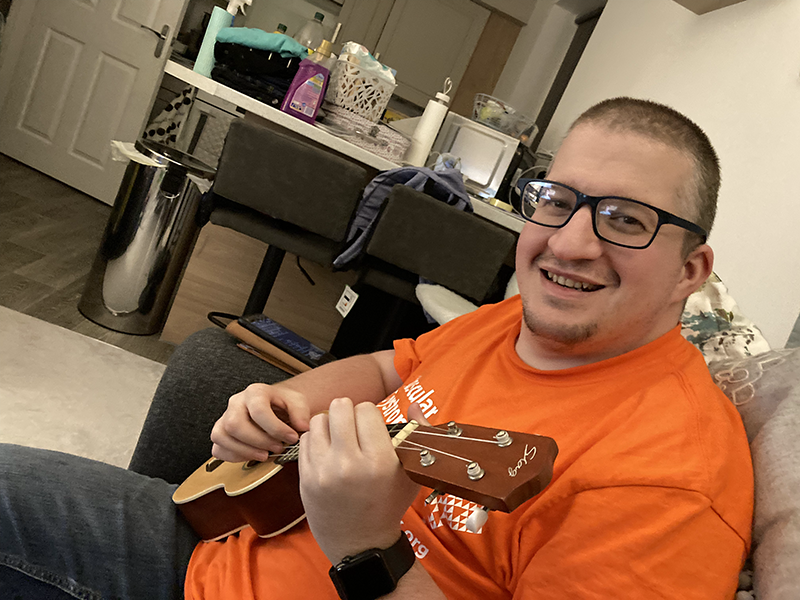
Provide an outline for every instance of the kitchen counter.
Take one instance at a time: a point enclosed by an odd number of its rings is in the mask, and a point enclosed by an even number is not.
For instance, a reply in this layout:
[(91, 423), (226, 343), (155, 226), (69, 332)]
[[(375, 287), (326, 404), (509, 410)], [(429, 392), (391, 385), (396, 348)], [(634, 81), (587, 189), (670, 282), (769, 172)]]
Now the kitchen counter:
[[(326, 147), (344, 156), (380, 171), (397, 168), (402, 165), (385, 159), (346, 141), (313, 125), (309, 124), (196, 72), (172, 60), (168, 60), (165, 67), (165, 72), (205, 92), (235, 105), (246, 112), (252, 113), (277, 125)], [(472, 196), (472, 205), (476, 214), (501, 226), (516, 232), (521, 231), (525, 221), (518, 216), (491, 205), (479, 198)]]
[(381, 171), (397, 168), (399, 165), (360, 148), (315, 126), (305, 122), (209, 78), (169, 59), (166, 64), (165, 72), (207, 93), (222, 99), (278, 125), (364, 164)]

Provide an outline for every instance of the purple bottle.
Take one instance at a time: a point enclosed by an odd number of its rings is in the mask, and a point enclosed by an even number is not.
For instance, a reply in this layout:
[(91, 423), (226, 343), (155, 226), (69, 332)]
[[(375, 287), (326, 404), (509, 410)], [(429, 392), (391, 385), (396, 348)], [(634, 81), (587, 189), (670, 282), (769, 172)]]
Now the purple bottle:
[(330, 71), (327, 65), (330, 60), (332, 44), (324, 39), (319, 48), (310, 56), (302, 61), (285, 97), (280, 110), (309, 123), (313, 124), (323, 101), (330, 77)]

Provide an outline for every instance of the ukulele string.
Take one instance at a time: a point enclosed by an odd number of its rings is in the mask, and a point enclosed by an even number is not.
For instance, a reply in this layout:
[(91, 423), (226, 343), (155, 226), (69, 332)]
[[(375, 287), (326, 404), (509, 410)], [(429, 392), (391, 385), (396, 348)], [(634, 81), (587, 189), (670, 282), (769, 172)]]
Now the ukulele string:
[(498, 445), (499, 444), (498, 440), (494, 439), (470, 438), (471, 437), (454, 436), (448, 433), (436, 433), (429, 431), (414, 430), (410, 435), (427, 435), (435, 437), (443, 437), (459, 441), (470, 441), (486, 443)]
[[(488, 439), (454, 436), (448, 433), (436, 433), (432, 431), (425, 431), (415, 430), (409, 435), (425, 435), (435, 437), (442, 437), (459, 441), (469, 441), (493, 444), (498, 445), (499, 441), (495, 439)], [(270, 458), (275, 459), (284, 458), (290, 461), (297, 460), (299, 453), (299, 443), (294, 444), (286, 447), (283, 452), (271, 455)], [(412, 441), (407, 438), (401, 444), (406, 443), (414, 445), (421, 449), (434, 450), (439, 453), (445, 455), (467, 462), (473, 462), (469, 459), (447, 453)], [(397, 449), (412, 449), (399, 445)]]
[[(423, 450), (434, 451), (439, 454), (453, 458), (469, 463), (473, 462), (473, 460), (466, 458), (437, 449), (414, 442), (410, 440), (406, 439), (395, 449), (404, 449), (413, 450), (421, 452)], [(416, 448), (410, 448), (401, 444), (408, 444), (418, 447)]]
[[(289, 461), (297, 460), (299, 455), (299, 443), (295, 443), (285, 447), (283, 451), (279, 453), (271, 454), (269, 458), (273, 460), (285, 458)], [(388, 425), (387, 428), (390, 433), (395, 435), (401, 431), (408, 423), (399, 423), (401, 424)]]
[(290, 461), (297, 460), (299, 455), (299, 444), (296, 443), (292, 445), (285, 447), (281, 453), (271, 454), (269, 459), (275, 459), (284, 458)]

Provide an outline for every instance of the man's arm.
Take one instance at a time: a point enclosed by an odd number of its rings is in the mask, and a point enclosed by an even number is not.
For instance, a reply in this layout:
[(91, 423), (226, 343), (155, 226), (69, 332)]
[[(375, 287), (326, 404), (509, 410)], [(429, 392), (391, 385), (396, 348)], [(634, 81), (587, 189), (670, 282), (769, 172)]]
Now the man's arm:
[(399, 581), (397, 589), (392, 593), (384, 597), (384, 600), (446, 600), (446, 597), (438, 587), (419, 561), (416, 561), (412, 567)]
[[(338, 398), (331, 403), (329, 413), (314, 416), (309, 431), (301, 436), (299, 457), (300, 489), (309, 527), (319, 546), (333, 564), (372, 548), (389, 548), (402, 536), (401, 519), (421, 488), (407, 477), (398, 458), (379, 409), (371, 404), (354, 405), (348, 398)], [(399, 600), (436, 599), (444, 596), (418, 561), (401, 579), (396, 590), (387, 597)], [(412, 405), (408, 417), (426, 423), (418, 405)]]
[[(274, 385), (252, 384), (242, 392), (231, 397), (227, 409), (212, 429), (213, 455), (226, 461), (267, 460), (269, 452), (281, 452), (283, 445), (297, 442), (301, 433), (308, 430), (311, 416), (327, 410), (333, 398), (350, 397), (355, 405), (362, 402), (378, 403), (403, 383), (394, 366), (394, 350), (389, 350), (349, 358), (326, 364)], [(282, 413), (283, 421), (276, 413)]]
[[(317, 542), (332, 562), (337, 563), (344, 557), (370, 548), (391, 546), (401, 534), (400, 520), (420, 488), (407, 477), (400, 465), (379, 410), (373, 406), (401, 385), (402, 381), (394, 368), (394, 351), (385, 351), (329, 363), (275, 385), (255, 384), (230, 399), (229, 407), (212, 432), (214, 455), (225, 460), (264, 459), (268, 450), (281, 451), (284, 442), (297, 442), (297, 432), (305, 432), (300, 445), (300, 467), (301, 493), (309, 524)], [(396, 590), (386, 598), (395, 600), (444, 600), (444, 596), (419, 562), (402, 577)], [(276, 417), (273, 406), (288, 413), (291, 428)], [(415, 404), (408, 416), (425, 423), (421, 410)], [(332, 405), (333, 398), (351, 398)], [(309, 417), (318, 414), (311, 426)], [(331, 415), (319, 414), (331, 408)]]

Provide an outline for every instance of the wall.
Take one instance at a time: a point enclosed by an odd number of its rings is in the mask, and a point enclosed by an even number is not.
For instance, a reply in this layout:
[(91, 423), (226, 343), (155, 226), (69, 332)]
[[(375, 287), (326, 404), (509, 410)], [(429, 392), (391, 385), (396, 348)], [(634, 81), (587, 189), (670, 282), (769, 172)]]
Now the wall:
[(575, 15), (558, 5), (554, 5), (553, 0), (538, 0), (528, 24), (522, 28), (504, 70), (491, 94), (505, 101), (517, 110), (535, 119), (547, 95), (577, 28), (575, 24)]
[(800, 245), (797, 241), (800, 206), (796, 172), (800, 149), (800, 4), (797, 0), (749, 0), (699, 17), (670, 0), (610, 0), (543, 140), (542, 147), (556, 147), (571, 121), (584, 109), (599, 100), (618, 95), (630, 95), (665, 102), (688, 115), (705, 129), (721, 157), (723, 179), (717, 221), (710, 240), (716, 252), (715, 268), (744, 313), (759, 326), (773, 347), (784, 346), (800, 309)]

